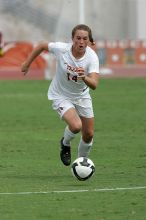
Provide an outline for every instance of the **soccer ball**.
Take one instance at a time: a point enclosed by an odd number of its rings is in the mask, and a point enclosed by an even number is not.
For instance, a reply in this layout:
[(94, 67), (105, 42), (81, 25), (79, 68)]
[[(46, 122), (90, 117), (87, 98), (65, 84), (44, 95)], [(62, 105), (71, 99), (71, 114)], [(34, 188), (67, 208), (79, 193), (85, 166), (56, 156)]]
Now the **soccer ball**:
[(92, 160), (88, 158), (84, 157), (80, 157), (78, 158), (73, 162), (71, 167), (71, 171), (74, 177), (76, 177), (78, 180), (83, 181), (87, 180), (88, 179), (94, 174), (95, 170), (95, 166)]

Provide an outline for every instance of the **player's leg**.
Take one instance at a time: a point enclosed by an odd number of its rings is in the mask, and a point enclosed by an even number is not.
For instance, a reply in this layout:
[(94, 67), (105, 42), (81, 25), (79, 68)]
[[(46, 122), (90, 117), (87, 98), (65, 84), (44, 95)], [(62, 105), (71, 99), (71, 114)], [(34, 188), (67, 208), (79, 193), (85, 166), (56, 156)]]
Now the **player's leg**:
[(64, 132), (64, 136), (61, 140), (61, 147), (60, 156), (63, 163), (63, 164), (67, 166), (70, 165), (71, 161), (71, 150), (70, 143), (73, 138), (74, 138), (76, 133), (80, 132), (80, 131), (82, 127), (81, 120), (76, 111), (75, 108), (70, 108), (65, 112), (63, 116), (63, 120), (67, 123), (67, 127), (66, 127)]
[(90, 118), (81, 117), (82, 125), (82, 134), (78, 148), (78, 157), (88, 157), (90, 152), (90, 150), (92, 146), (93, 142), (94, 126), (94, 117)]
[(62, 119), (66, 122), (67, 125), (64, 132), (64, 135), (60, 142), (61, 146), (60, 156), (62, 161), (66, 166), (70, 165), (71, 161), (71, 157), (70, 144), (71, 140), (76, 136), (74, 135), (80, 131), (82, 127), (82, 123), (80, 118), (78, 115), (74, 106), (70, 101), (66, 100), (55, 100), (53, 103), (53, 109), (57, 110), (57, 111)]
[(82, 123), (80, 118), (78, 114), (77, 113), (75, 108), (71, 108), (69, 109), (64, 113), (63, 117), (62, 117), (65, 122), (66, 122), (67, 126), (65, 129), (64, 135), (64, 139), (66, 144), (70, 144), (69, 143), (73, 137), (74, 137), (76, 133), (80, 132), (80, 131), (82, 128)]
[(80, 116), (82, 124), (82, 136), (80, 140), (80, 142), (78, 148), (78, 157), (88, 157), (92, 144), (93, 140), (94, 126), (94, 116), (92, 102), (91, 98), (90, 97), (85, 99), (83, 98), (80, 102), (76, 107), (78, 112), (78, 113)]

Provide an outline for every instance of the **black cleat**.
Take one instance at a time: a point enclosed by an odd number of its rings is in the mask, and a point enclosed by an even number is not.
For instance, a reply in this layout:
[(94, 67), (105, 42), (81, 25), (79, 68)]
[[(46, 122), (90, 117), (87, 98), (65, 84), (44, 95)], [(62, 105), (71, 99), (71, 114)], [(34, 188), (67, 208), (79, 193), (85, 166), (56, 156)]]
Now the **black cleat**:
[(62, 138), (60, 142), (61, 148), (60, 155), (61, 161), (62, 161), (64, 165), (69, 166), (71, 163), (71, 153), (70, 146), (65, 146), (63, 143), (63, 139), (65, 138)]

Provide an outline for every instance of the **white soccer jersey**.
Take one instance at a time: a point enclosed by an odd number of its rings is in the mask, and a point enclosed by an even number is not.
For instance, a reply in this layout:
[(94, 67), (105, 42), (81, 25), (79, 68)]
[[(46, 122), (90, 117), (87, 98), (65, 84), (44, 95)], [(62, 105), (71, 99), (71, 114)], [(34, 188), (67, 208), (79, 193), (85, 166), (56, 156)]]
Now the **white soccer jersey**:
[(87, 75), (93, 72), (99, 73), (99, 62), (97, 54), (89, 47), (86, 48), (86, 51), (83, 57), (79, 59), (77, 59), (73, 56), (71, 51), (72, 45), (71, 43), (64, 43), (58, 42), (54, 43), (52, 42), (48, 44), (49, 52), (53, 53), (56, 57), (57, 63), (56, 69), (56, 73), (50, 85), (48, 92), (48, 99), (52, 100), (62, 98), (60, 97), (66, 98), (64, 97), (71, 99), (88, 98), (90, 97), (89, 93), (89, 89), (87, 85), (85, 84), (83, 80), (77, 80), (77, 68), (81, 67), (85, 69), (85, 74)]

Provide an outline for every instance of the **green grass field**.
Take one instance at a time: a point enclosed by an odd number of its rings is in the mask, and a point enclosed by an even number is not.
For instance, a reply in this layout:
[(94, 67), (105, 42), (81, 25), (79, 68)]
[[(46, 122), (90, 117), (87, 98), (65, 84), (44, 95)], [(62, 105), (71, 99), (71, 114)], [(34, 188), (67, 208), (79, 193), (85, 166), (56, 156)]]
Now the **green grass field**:
[[(99, 86), (96, 91), (91, 91), (93, 99), (95, 115), (95, 130), (94, 145), (91, 152), (90, 157), (94, 162), (96, 167), (96, 173), (89, 181), (81, 182), (73, 178), (69, 167), (62, 166), (59, 156), (59, 141), (63, 134), (65, 124), (60, 119), (56, 112), (52, 110), (51, 102), (47, 100), (48, 81), (0, 81), (0, 220), (10, 219), (11, 220), (41, 220), (45, 219), (62, 220), (73, 220), (77, 219), (82, 220), (146, 220), (146, 79), (101, 79)], [(78, 134), (76, 138), (72, 143), (72, 160), (76, 159), (77, 151), (77, 147), (80, 136)]]

